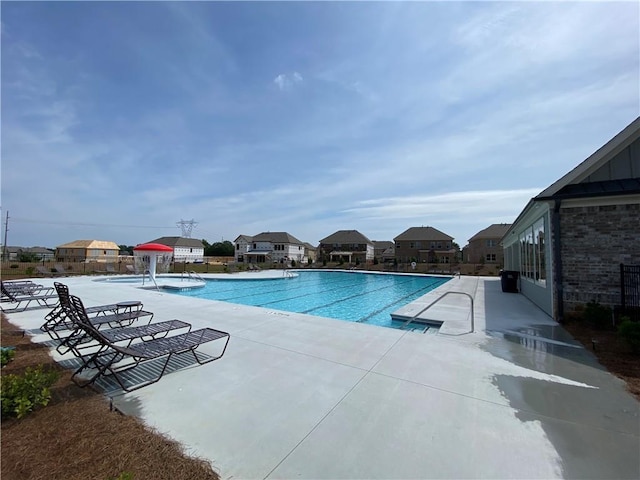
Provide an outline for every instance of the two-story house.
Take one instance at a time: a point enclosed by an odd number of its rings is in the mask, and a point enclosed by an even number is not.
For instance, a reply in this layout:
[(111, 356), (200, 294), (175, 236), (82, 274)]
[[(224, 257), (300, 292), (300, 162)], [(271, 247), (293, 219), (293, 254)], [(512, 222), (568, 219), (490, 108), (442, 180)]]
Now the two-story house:
[(468, 240), (468, 244), (464, 251), (464, 261), (468, 263), (473, 263), (477, 264), (484, 263), (503, 265), (504, 253), (501, 243), (502, 238), (510, 228), (512, 224), (492, 224), (492, 225), (480, 231)]
[(246, 263), (263, 263), (267, 262), (280, 263), (289, 262), (293, 260), (298, 263), (307, 261), (305, 244), (292, 235), (286, 232), (263, 232), (257, 235), (253, 236), (240, 235), (235, 241), (235, 257), (237, 262)]
[(398, 262), (405, 263), (412, 262), (425, 263), (453, 263), (457, 252), (453, 246), (453, 237), (450, 236), (430, 226), (423, 227), (411, 227), (401, 234), (394, 238), (395, 246), (395, 257)]
[(341, 261), (349, 263), (366, 262), (373, 261), (374, 255), (374, 243), (361, 233), (356, 230), (340, 230), (321, 240), (318, 250), (321, 259), (325, 259), (332, 262)]
[(55, 259), (60, 262), (95, 262), (114, 263), (118, 261), (119, 247), (115, 242), (96, 240), (77, 240), (56, 247), (55, 255)]

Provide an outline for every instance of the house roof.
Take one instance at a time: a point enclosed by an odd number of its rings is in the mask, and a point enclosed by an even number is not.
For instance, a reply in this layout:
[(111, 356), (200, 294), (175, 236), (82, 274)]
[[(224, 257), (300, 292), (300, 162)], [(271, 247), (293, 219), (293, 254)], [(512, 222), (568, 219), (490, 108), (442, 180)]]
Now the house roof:
[(383, 251), (381, 255), (383, 257), (394, 257), (395, 255), (395, 248), (396, 247), (392, 246)]
[(252, 237), (252, 242), (262, 242), (281, 243), (296, 244), (301, 245), (304, 243), (298, 239), (290, 234), (286, 232), (264, 232)]
[(204, 248), (202, 241), (196, 239), (183, 237), (173, 236), (168, 236), (166, 237), (162, 237), (144, 243), (157, 243), (168, 246), (174, 248), (179, 247), (200, 248)]
[(253, 238), (252, 236), (246, 235), (239, 235), (234, 241), (234, 242), (238, 242), (239, 240), (243, 240), (247, 242), (252, 242)]
[(37, 247), (27, 247), (22, 250), (24, 251), (36, 254), (50, 254), (55, 253), (51, 249), (44, 247), (39, 247), (35, 246)]
[(469, 242), (480, 239), (501, 238), (505, 235), (511, 226), (511, 224), (492, 224), (492, 225), (480, 231), (468, 240)]
[[(596, 197), (640, 193), (638, 186), (638, 179), (640, 175), (640, 166), (632, 160), (638, 156), (637, 149), (640, 149), (640, 116), (636, 119), (590, 156), (565, 175), (548, 187), (535, 197), (531, 199), (520, 213), (511, 226), (515, 226), (531, 209), (536, 202), (556, 199)], [(628, 170), (623, 168), (619, 172), (610, 170), (608, 164), (619, 155), (623, 163), (628, 161)], [(606, 172), (611, 178), (607, 180), (597, 181), (598, 176)], [(624, 152), (628, 149), (628, 158)], [(506, 238), (507, 231), (502, 239)], [(630, 151), (635, 148), (635, 152)]]
[(372, 242), (374, 246), (374, 249), (379, 250), (385, 250), (389, 248), (392, 248), (396, 245), (391, 241), (375, 241), (375, 240)]
[(356, 230), (340, 230), (321, 240), (321, 243), (326, 244), (366, 244), (373, 245), (373, 242), (365, 236)]
[(454, 238), (432, 227), (428, 226), (426, 227), (411, 227), (401, 234), (394, 238), (394, 241), (452, 241)]
[[(569, 185), (574, 184), (594, 181), (588, 177), (597, 173), (603, 166), (635, 141), (640, 138), (640, 116), (636, 119), (604, 145), (586, 159), (565, 175), (541, 192), (536, 198), (543, 198), (553, 196)], [(622, 179), (632, 177), (640, 177), (640, 171), (637, 171), (630, 175), (623, 173), (618, 179)]]
[(55, 248), (73, 248), (92, 249), (115, 250), (119, 250), (119, 246), (115, 242), (96, 240), (78, 240), (61, 245)]
[(640, 193), (640, 178), (628, 178), (626, 179), (601, 181), (566, 185), (553, 195), (549, 197), (535, 197), (539, 200), (547, 199), (557, 199), (608, 196), (631, 194), (636, 194)]
[(314, 246), (307, 242), (304, 242), (303, 244), (306, 249), (312, 251), (318, 250), (316, 249), (318, 248)]

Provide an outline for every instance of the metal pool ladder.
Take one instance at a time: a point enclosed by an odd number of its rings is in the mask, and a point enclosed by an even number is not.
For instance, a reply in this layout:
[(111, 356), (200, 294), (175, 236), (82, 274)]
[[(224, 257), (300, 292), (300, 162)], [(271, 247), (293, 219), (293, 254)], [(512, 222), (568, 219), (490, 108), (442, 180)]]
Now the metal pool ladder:
[[(186, 272), (187, 274), (188, 280), (194, 280), (194, 279), (198, 281), (205, 282), (205, 281), (197, 272), (193, 271)], [(185, 272), (183, 272), (183, 276), (184, 278), (184, 274)]]
[[(458, 291), (448, 291), (439, 296), (439, 297), (417, 313), (412, 317), (406, 321), (402, 328), (403, 329), (407, 329), (408, 325), (415, 321), (419, 316), (438, 302), (446, 296), (450, 294), (458, 294), (467, 296), (471, 302), (471, 333), (473, 333), (475, 329), (474, 314), (474, 302), (473, 298), (469, 293)], [(424, 333), (429, 329), (428, 325), (423, 332)]]

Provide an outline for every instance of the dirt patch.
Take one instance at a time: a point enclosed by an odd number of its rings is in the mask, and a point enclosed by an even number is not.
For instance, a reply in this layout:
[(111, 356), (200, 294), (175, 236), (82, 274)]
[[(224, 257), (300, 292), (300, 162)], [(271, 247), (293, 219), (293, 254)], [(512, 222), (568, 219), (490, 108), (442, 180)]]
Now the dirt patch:
[(586, 322), (579, 320), (573, 320), (563, 324), (564, 328), (578, 341), (595, 354), (601, 364), (612, 373), (625, 381), (627, 390), (640, 401), (640, 355), (632, 353), (629, 345), (613, 330), (599, 330), (592, 327)]
[(62, 369), (50, 356), (46, 347), (33, 343), (2, 314), (1, 326), (2, 346), (16, 346), (15, 358), (1, 371), (2, 375), (23, 372), (25, 368), (40, 365), (61, 371), (61, 376), (52, 389), (52, 398), (48, 406), (37, 410), (20, 420), (11, 419), (3, 420), (1, 426), (1, 477), (14, 480), (64, 478), (70, 480), (99, 479), (103, 480), (115, 478), (126, 472), (132, 480), (157, 479), (185, 480), (189, 479), (218, 480), (219, 476), (206, 461), (187, 456), (178, 444), (145, 426), (134, 417), (127, 417), (110, 410), (108, 400), (103, 396), (88, 389), (81, 389), (70, 381), (70, 372)]

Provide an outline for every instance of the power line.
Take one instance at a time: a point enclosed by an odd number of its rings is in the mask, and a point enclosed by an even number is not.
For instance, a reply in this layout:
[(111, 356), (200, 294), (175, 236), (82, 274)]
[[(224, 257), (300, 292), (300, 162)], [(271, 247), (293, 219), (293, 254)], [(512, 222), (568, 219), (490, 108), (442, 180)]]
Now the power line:
[(90, 223), (82, 222), (53, 221), (51, 220), (40, 220), (28, 219), (16, 217), (11, 217), (14, 222), (41, 224), (64, 226), (76, 226), (99, 227), (107, 227), (130, 228), (157, 229), (162, 229), (175, 228), (168, 226), (153, 226), (135, 225), (113, 224)]

